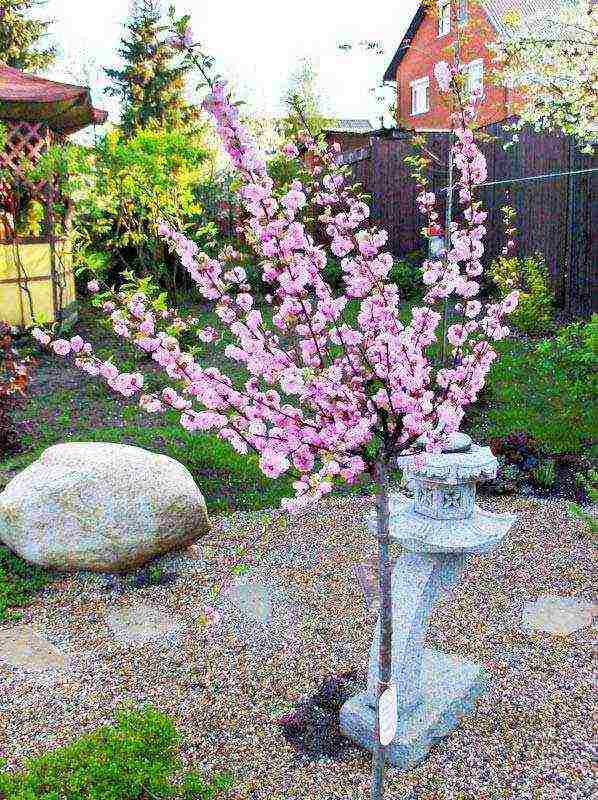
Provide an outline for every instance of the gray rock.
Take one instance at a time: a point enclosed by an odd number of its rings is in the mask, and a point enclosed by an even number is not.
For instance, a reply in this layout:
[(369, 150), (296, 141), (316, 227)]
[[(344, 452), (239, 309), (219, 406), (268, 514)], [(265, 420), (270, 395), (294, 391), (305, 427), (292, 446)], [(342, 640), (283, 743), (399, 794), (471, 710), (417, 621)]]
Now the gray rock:
[(56, 445), (44, 451), (40, 458), (16, 476), (0, 495), (0, 540), (29, 562), (42, 566), (66, 571), (82, 569), (100, 572), (116, 572), (131, 569), (162, 553), (189, 545), (210, 530), (205, 501), (188, 470), (174, 459), (131, 446), (107, 443), (73, 443)]

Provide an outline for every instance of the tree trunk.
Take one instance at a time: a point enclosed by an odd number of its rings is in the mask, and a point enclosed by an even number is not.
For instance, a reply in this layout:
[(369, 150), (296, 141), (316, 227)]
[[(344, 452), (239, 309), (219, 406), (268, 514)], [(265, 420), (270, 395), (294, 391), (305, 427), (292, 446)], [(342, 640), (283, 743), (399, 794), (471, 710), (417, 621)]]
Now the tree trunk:
[(378, 484), (377, 517), (379, 561), (380, 631), (379, 668), (379, 677), (377, 697), (371, 790), (371, 800), (382, 800), (385, 766), (385, 748), (380, 744), (379, 711), (380, 697), (389, 685), (391, 675), (392, 617), (391, 576), (389, 552), (389, 509), (387, 464), (382, 460), (378, 465)]

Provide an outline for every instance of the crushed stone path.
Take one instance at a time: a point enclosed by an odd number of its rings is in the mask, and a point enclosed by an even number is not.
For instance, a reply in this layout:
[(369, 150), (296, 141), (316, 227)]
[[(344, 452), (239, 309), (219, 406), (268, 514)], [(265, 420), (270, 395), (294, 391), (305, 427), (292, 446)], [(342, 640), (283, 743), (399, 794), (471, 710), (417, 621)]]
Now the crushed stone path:
[[(123, 702), (150, 703), (173, 716), (183, 735), (183, 757), (191, 767), (232, 770), (238, 779), (230, 800), (365, 800), (369, 795), (370, 756), (352, 745), (317, 760), (288, 743), (274, 720), (319, 688), (327, 674), (366, 669), (374, 620), (356, 576), (355, 565), (375, 560), (376, 542), (366, 531), (364, 517), (372, 508), (371, 498), (328, 499), (316, 510), (293, 518), (268, 544), (251, 549), (249, 571), (235, 580), (215, 603), (223, 618), (218, 626), (206, 629), (200, 620), (215, 576), (226, 568), (240, 542), (264, 522), (263, 515), (240, 515), (216, 521), (214, 534), (190, 550), (164, 557), (160, 565), (173, 579), (155, 587), (91, 573), (64, 576), (46, 588), (25, 611), (19, 623), (0, 623), (0, 755), (11, 767), (113, 719), (114, 709)], [(519, 521), (497, 552), (469, 559), (464, 583), (434, 611), (427, 644), (481, 662), (491, 675), (491, 686), (459, 728), (435, 746), (427, 760), (407, 773), (389, 770), (388, 798), (419, 800), (581, 800), (592, 797), (592, 693), (596, 635), (593, 572), (595, 545), (579, 521), (568, 517), (565, 501), (503, 498), (482, 502), (488, 509), (517, 512)]]

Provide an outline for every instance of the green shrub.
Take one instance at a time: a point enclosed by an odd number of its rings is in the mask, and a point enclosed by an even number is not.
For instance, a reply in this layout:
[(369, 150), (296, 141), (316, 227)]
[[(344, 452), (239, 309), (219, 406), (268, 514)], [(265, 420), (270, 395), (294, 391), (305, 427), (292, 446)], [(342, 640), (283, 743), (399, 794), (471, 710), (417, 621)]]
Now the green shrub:
[(182, 798), (186, 800), (209, 800), (233, 784), (229, 775), (217, 774), (211, 781), (194, 772), (184, 778), (182, 785), (176, 785), (175, 778), (182, 772), (179, 751), (180, 739), (171, 718), (146, 705), (142, 710), (125, 709), (117, 713), (117, 724), (104, 726), (67, 745), (27, 761), (25, 768), (17, 773), (0, 770), (0, 800), (112, 800), (140, 800), (144, 798)]
[(590, 385), (595, 381), (596, 369), (598, 362), (598, 314), (594, 314), (589, 322), (577, 322), (560, 329), (554, 337), (544, 339), (536, 345), (536, 351), (539, 355), (546, 371), (564, 378), (580, 392), (585, 395)]
[(47, 584), (50, 579), (49, 573), (34, 565), (29, 564), (10, 551), (7, 547), (0, 545), (0, 622), (10, 618), (11, 609), (26, 606), (33, 595)]
[(517, 288), (520, 292), (518, 306), (508, 319), (518, 328), (529, 333), (540, 333), (548, 327), (552, 319), (554, 299), (547, 267), (544, 258), (540, 253), (525, 258), (513, 257), (501, 257), (492, 263), (489, 269), (489, 277), (497, 288), (500, 300)]
[(423, 295), (424, 287), (422, 279), (422, 271), (423, 255), (418, 252), (412, 252), (407, 254), (401, 258), (395, 260), (389, 278), (391, 282), (395, 283), (399, 287), (401, 294), (401, 299), (410, 302), (419, 301)]
[(547, 453), (587, 453), (587, 441), (595, 437), (596, 424), (595, 403), (595, 380), (591, 374), (582, 380), (569, 370), (550, 361), (532, 345), (509, 339), (495, 345), (501, 356), (493, 363), (478, 405), (472, 409), (471, 422), (473, 435), (487, 440), (508, 435), (515, 431), (524, 431), (536, 440), (540, 449)]

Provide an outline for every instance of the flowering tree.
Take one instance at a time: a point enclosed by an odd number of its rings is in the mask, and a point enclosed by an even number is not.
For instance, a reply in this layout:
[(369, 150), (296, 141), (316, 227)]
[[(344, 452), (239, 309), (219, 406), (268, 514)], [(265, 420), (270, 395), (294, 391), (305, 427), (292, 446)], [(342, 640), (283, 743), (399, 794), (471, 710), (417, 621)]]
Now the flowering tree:
[[(486, 215), (473, 194), (486, 177), (486, 165), (472, 131), (476, 103), (465, 101), (455, 118), (454, 156), (462, 215), (452, 225), (445, 255), (424, 262), (425, 304), (412, 309), (409, 323), (400, 321), (401, 297), (388, 278), (393, 258), (384, 248), (388, 235), (370, 222), (370, 210), (335, 159), (338, 151), (303, 135), (303, 143), (309, 149), (312, 179), (276, 190), (262, 157), (245, 130), (224, 82), (214, 80), (203, 108), (211, 115), (241, 182), (240, 195), (245, 210), (244, 237), (262, 268), (263, 281), (273, 287), (262, 308), (257, 308), (236, 250), (228, 245), (214, 259), (165, 223), (160, 231), (224, 326), (237, 338), (225, 348), (226, 358), (246, 368), (246, 379), (234, 381), (223, 369), (202, 366), (190, 352), (183, 352), (169, 322), (177, 313), (152, 300), (148, 292), (107, 290), (97, 296), (116, 333), (150, 355), (174, 383), (159, 395), (143, 393), (143, 375), (120, 372), (114, 363), (95, 357), (92, 344), (78, 336), (59, 340), (36, 328), (35, 339), (61, 356), (74, 355), (76, 365), (128, 398), (137, 396), (140, 407), (155, 414), (171, 407), (180, 412), (180, 424), (188, 431), (212, 431), (242, 453), (257, 452), (261, 470), (272, 479), (289, 472), (295, 475), (294, 496), (285, 500), (282, 506), (291, 513), (315, 503), (341, 482), (351, 483), (366, 472), (376, 481), (382, 625), (379, 696), (389, 683), (391, 662), (391, 627), (388, 473), (397, 454), (417, 451), (439, 452), (447, 436), (459, 428), (466, 406), (475, 400), (496, 355), (491, 343), (509, 334), (503, 318), (516, 306), (517, 293), (484, 308), (478, 299)], [(315, 245), (306, 221), (316, 219), (326, 231), (330, 252), (342, 259), (343, 291), (336, 296), (324, 278), (327, 248)], [(379, 743), (374, 758), (372, 797), (382, 797), (384, 749)], [(435, 194), (422, 190), (418, 204), (431, 223), (438, 219)], [(436, 70), (441, 89), (450, 92), (459, 69), (444, 63)], [(219, 331), (207, 326), (196, 331), (200, 341), (219, 347)], [(294, 142), (283, 145), (283, 156), (291, 161), (299, 156)], [(93, 280), (88, 289), (100, 293), (100, 282)]]
[(598, 132), (598, 95), (596, 89), (598, 78), (598, 7), (593, 0), (575, 0), (562, 4), (557, 15), (547, 16), (529, 21), (520, 18), (517, 12), (510, 12), (505, 21), (508, 25), (508, 34), (492, 46), (495, 52), (502, 79), (523, 91), (523, 99), (518, 110), (520, 118), (518, 126), (531, 125), (538, 129), (559, 130), (578, 137), (585, 152), (593, 153)]

